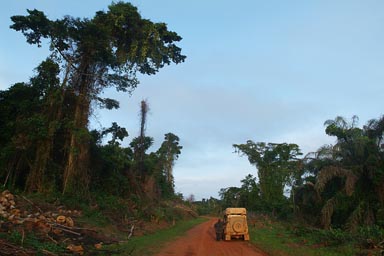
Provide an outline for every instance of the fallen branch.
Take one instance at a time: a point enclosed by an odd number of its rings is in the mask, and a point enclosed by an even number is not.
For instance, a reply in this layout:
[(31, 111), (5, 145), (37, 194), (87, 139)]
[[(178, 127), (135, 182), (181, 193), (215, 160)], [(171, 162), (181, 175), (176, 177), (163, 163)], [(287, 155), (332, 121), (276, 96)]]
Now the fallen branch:
[(65, 232), (73, 234), (78, 236), (82, 236), (80, 235), (82, 234), (71, 230), (74, 228), (72, 227), (65, 226), (54, 222), (47, 222), (47, 224), (51, 225), (52, 228), (58, 229)]
[(54, 256), (58, 256), (58, 254), (56, 254), (47, 250), (43, 249), (42, 252), (43, 253), (46, 255)]
[(53, 243), (58, 244), (58, 242), (50, 236), (47, 234), (46, 233), (46, 237), (53, 242)]
[(26, 249), (16, 246), (1, 239), (0, 242), (0, 251), (1, 255), (14, 255), (25, 256), (36, 255), (36, 251)]
[(135, 226), (133, 224), (130, 230), (130, 232), (128, 236), (128, 241), (130, 239), (133, 234)]
[(22, 196), (21, 196), (23, 199), (29, 203), (34, 207), (42, 214), (43, 212), (38, 206), (28, 199), (26, 197)]
[(25, 235), (24, 227), (22, 230), (22, 237), (21, 244), (23, 247), (24, 243)]

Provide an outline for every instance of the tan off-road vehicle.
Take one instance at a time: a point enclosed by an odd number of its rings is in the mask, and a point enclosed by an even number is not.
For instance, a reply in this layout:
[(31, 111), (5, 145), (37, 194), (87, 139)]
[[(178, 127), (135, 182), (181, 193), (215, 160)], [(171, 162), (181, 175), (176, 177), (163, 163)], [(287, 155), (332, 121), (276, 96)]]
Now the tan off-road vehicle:
[(223, 237), (224, 235), (224, 240), (231, 240), (232, 237), (241, 238), (245, 240), (249, 240), (249, 237), (247, 221), (246, 209), (244, 208), (227, 208), (224, 212), (224, 232)]

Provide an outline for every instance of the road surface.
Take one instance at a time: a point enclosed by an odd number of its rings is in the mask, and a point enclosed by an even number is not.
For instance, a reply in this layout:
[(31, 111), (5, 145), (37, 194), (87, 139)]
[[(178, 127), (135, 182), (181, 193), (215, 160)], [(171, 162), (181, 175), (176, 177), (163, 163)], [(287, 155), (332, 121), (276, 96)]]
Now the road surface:
[(215, 241), (215, 234), (213, 226), (216, 220), (217, 219), (211, 219), (195, 227), (190, 230), (183, 236), (174, 241), (167, 244), (156, 256), (267, 256), (267, 254), (258, 249), (249, 242), (240, 240), (222, 241)]

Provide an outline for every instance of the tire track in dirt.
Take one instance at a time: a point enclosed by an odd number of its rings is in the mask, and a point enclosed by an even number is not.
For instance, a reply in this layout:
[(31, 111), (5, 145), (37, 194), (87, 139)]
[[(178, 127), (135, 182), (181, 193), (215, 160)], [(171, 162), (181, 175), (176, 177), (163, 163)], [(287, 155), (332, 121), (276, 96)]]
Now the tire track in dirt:
[(210, 219), (210, 220), (199, 225), (198, 225), (190, 230), (183, 236), (172, 242), (166, 244), (159, 253), (155, 254), (155, 256), (266, 256), (268, 255), (247, 241), (236, 240), (228, 241), (215, 241), (215, 234), (213, 226), (216, 220), (217, 219)]

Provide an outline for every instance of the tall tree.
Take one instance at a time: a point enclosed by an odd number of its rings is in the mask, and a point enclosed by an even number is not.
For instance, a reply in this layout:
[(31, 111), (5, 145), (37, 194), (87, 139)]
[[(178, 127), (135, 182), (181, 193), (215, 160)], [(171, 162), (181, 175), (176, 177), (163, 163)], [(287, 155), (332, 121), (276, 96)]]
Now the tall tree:
[(257, 167), (258, 171), (259, 184), (261, 193), (261, 198), (275, 210), (284, 200), (284, 187), (290, 183), (296, 172), (300, 171), (299, 165), (300, 161), (298, 160), (297, 156), (301, 155), (298, 145), (294, 144), (280, 143), (282, 144), (269, 143), (267, 144), (263, 142), (255, 143), (249, 139), (246, 144), (235, 144), (233, 145), (237, 152), (246, 155), (248, 158), (249, 162)]
[(175, 196), (174, 186), (174, 182), (173, 169), (175, 162), (178, 158), (181, 152), (182, 146), (179, 145), (179, 137), (172, 133), (168, 133), (164, 135), (164, 140), (159, 148), (156, 152), (150, 155), (155, 159), (155, 164), (154, 169), (153, 176), (155, 180), (156, 184), (157, 197), (169, 198)]
[(11, 28), (23, 32), (29, 44), (35, 44), (40, 47), (44, 39), (49, 40), (53, 57), (64, 66), (64, 79), (62, 83), (66, 90), (71, 92), (74, 98), (71, 125), (68, 130), (65, 169), (64, 167), (62, 189), (63, 193), (70, 192), (79, 192), (79, 189), (87, 190), (89, 179), (89, 145), (90, 137), (87, 129), (91, 107), (91, 102), (95, 101), (104, 106), (114, 108), (118, 107), (118, 103), (107, 99), (103, 99), (97, 96), (107, 87), (114, 87), (119, 91), (132, 91), (138, 84), (136, 73), (149, 74), (155, 74), (161, 68), (173, 62), (177, 64), (184, 61), (185, 56), (181, 54), (181, 49), (174, 44), (182, 39), (175, 32), (169, 31), (165, 23), (154, 23), (141, 17), (136, 7), (124, 2), (118, 2), (110, 5), (107, 12), (98, 11), (92, 19), (80, 19), (67, 16), (60, 20), (49, 20), (42, 11), (34, 10), (27, 10), (28, 16), (13, 16)]
[(173, 168), (174, 164), (181, 152), (182, 146), (179, 146), (179, 137), (172, 133), (168, 133), (163, 137), (165, 137), (163, 142), (161, 146), (158, 151), (159, 156), (162, 167), (162, 170), (166, 178), (166, 181), (173, 191), (174, 185)]

